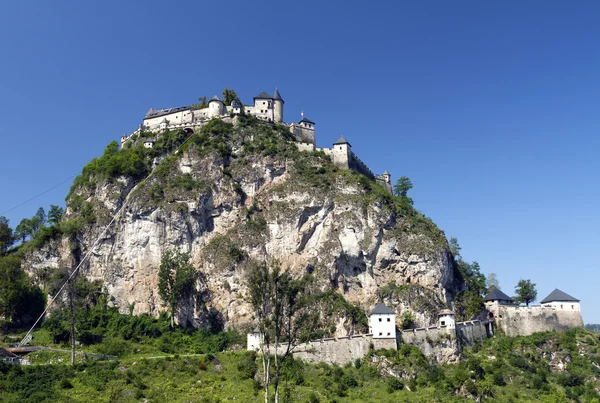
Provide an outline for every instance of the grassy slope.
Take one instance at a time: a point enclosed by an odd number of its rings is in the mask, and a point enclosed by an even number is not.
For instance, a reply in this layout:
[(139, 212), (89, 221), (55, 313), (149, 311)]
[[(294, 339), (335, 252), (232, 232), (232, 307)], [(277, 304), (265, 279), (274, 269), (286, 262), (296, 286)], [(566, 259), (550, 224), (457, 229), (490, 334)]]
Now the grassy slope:
[[(410, 375), (392, 388), (391, 380), (379, 376), (374, 366), (368, 364), (373, 358), (368, 356), (360, 366), (341, 367), (322, 365), (309, 365), (296, 362), (288, 371), (288, 386), (291, 401), (350, 402), (376, 401), (381, 402), (432, 402), (471, 401), (477, 396), (484, 401), (511, 402), (600, 402), (600, 397), (595, 389), (599, 387), (600, 337), (594, 333), (581, 329), (574, 329), (563, 334), (541, 333), (529, 337), (509, 338), (500, 336), (486, 341), (484, 345), (465, 352), (465, 360), (458, 365), (432, 365), (414, 348), (406, 346), (396, 353), (378, 352), (376, 356), (385, 355), (396, 371)], [(78, 402), (129, 402), (140, 401), (144, 398), (156, 402), (168, 401), (181, 402), (262, 401), (261, 385), (250, 376), (259, 362), (254, 365), (247, 352), (169, 356), (161, 358), (150, 358), (147, 350), (143, 355), (129, 354), (116, 361), (81, 364), (73, 368), (63, 365), (0, 368), (0, 401), (13, 402), (69, 401)], [(561, 362), (566, 364), (566, 370), (558, 371), (549, 366)]]

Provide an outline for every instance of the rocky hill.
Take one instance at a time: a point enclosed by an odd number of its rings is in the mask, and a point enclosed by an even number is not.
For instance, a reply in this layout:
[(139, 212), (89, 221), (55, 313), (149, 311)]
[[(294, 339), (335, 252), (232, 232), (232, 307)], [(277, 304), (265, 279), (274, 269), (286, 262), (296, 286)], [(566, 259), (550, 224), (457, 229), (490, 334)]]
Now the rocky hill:
[[(445, 236), (431, 221), (415, 210), (407, 199), (392, 196), (376, 183), (357, 173), (339, 169), (322, 153), (299, 152), (287, 126), (269, 124), (250, 118), (214, 119), (193, 134), (184, 132), (140, 133), (120, 151), (116, 142), (111, 143), (101, 157), (90, 162), (76, 179), (68, 196), (66, 213), (58, 231), (24, 255), (23, 266), (36, 281), (43, 283), (54, 273), (75, 267), (91, 249), (97, 238), (102, 237), (82, 266), (81, 273), (90, 280), (99, 280), (122, 312), (157, 314), (165, 308), (157, 293), (158, 269), (163, 253), (170, 248), (189, 252), (197, 272), (196, 291), (179, 315), (179, 323), (200, 326), (216, 314), (231, 326), (251, 321), (251, 312), (245, 300), (245, 274), (250, 263), (256, 261), (277, 264), (297, 275), (312, 271), (320, 288), (329, 297), (314, 303), (329, 323), (332, 333), (343, 335), (349, 332), (366, 330), (364, 316), (356, 313), (370, 309), (381, 297), (399, 313), (411, 309), (419, 325), (433, 324), (438, 311), (447, 306), (464, 286), (452, 259)], [(155, 138), (154, 148), (144, 148), (145, 138)]]

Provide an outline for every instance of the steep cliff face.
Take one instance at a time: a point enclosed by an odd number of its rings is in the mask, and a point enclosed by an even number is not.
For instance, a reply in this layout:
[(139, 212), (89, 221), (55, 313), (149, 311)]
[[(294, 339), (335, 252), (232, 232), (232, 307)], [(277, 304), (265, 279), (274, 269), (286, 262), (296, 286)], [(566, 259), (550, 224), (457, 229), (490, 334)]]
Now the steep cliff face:
[[(122, 164), (143, 162), (133, 174), (122, 174), (126, 169), (117, 169), (117, 177), (100, 170), (103, 156), (77, 180), (68, 201), (66, 219), (75, 229), (48, 243), (42, 250), (28, 254), (25, 265), (32, 273), (43, 268), (71, 267), (88, 252), (100, 235), (100, 240), (82, 267), (82, 273), (89, 279), (101, 281), (122, 311), (157, 314), (165, 308), (158, 295), (158, 269), (163, 251), (175, 248), (189, 253), (198, 272), (195, 294), (179, 315), (179, 321), (200, 324), (210, 308), (216, 308), (229, 324), (240, 324), (251, 320), (251, 311), (245, 300), (245, 274), (251, 261), (277, 262), (295, 275), (313, 271), (319, 288), (340, 293), (349, 304), (368, 310), (382, 297), (399, 312), (413, 310), (420, 326), (434, 323), (437, 309), (446, 306), (464, 284), (454, 268), (443, 233), (405, 201), (392, 197), (378, 185), (354, 172), (337, 170), (323, 154), (298, 152), (285, 128), (253, 122), (238, 122), (236, 126), (214, 120), (194, 135), (166, 133), (166, 139), (151, 151), (133, 143), (129, 149), (111, 152), (112, 158), (135, 155)], [(353, 321), (341, 310), (328, 319), (339, 336), (352, 330)], [(413, 291), (389, 293), (390, 287)], [(114, 217), (114, 222), (103, 235), (104, 228)]]

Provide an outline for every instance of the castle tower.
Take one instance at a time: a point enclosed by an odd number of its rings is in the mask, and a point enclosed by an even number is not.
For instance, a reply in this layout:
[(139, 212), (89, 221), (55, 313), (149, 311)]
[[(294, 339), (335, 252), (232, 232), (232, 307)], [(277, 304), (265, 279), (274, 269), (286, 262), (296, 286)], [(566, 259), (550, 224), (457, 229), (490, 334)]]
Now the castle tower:
[(277, 88), (276, 87), (273, 97), (273, 116), (274, 122), (279, 123), (283, 122), (283, 109), (284, 101), (281, 96)]
[(384, 182), (384, 187), (388, 192), (392, 193), (391, 177), (390, 173), (386, 170), (387, 171), (384, 171), (382, 175)]
[(454, 312), (448, 309), (443, 309), (438, 315), (438, 326), (446, 326), (449, 328), (455, 328), (455, 316)]
[(263, 335), (258, 327), (256, 327), (252, 332), (247, 334), (247, 350), (250, 351), (256, 351), (260, 350), (261, 344), (262, 344), (264, 340), (264, 336)]
[(369, 327), (374, 339), (396, 339), (395, 312), (391, 309), (383, 304), (379, 303), (371, 312), (369, 318)]
[(333, 149), (331, 155), (332, 162), (336, 165), (344, 169), (350, 169), (351, 144), (342, 136), (333, 143)]
[(210, 118), (217, 117), (223, 115), (224, 105), (217, 95), (216, 95), (209, 101), (208, 112), (208, 117)]

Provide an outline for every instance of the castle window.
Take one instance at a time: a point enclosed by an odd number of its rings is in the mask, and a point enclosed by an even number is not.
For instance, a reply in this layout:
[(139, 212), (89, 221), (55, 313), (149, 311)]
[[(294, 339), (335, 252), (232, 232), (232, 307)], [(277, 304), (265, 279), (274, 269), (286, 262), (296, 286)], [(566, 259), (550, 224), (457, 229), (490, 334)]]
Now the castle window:
[(441, 325), (444, 326), (445, 326), (445, 321), (441, 321)]
[(388, 332), (387, 335), (388, 336), (392, 335)]
[(561, 304), (560, 308), (563, 309), (563, 305)]
[(574, 309), (574, 305), (572, 305), (572, 309)]
[(379, 318), (379, 322), (382, 322), (382, 318)]
[(387, 318), (387, 322), (390, 322), (391, 320), (391, 318)]
[(382, 333), (380, 331), (379, 336), (382, 336)]

